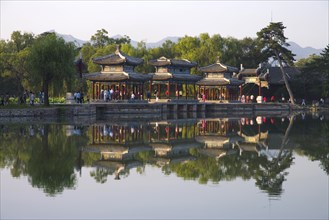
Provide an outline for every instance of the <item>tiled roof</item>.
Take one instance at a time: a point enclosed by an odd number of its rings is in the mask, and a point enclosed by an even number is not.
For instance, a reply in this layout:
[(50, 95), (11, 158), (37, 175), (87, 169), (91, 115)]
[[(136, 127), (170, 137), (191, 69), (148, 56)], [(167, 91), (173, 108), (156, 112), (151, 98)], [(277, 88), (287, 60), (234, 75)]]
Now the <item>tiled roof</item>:
[(202, 72), (207, 73), (216, 73), (231, 72), (235, 72), (237, 73), (239, 71), (238, 68), (229, 66), (221, 63), (220, 62), (216, 62), (216, 63), (203, 67), (201, 67), (198, 69)]
[(172, 78), (172, 74), (168, 72), (164, 72), (166, 73), (152, 73), (148, 74), (151, 75), (152, 79), (152, 80), (157, 81), (164, 81), (168, 80)]
[(173, 80), (176, 81), (183, 81), (192, 82), (196, 82), (202, 79), (202, 76), (197, 75), (193, 74), (173, 74)]
[(94, 63), (102, 65), (111, 65), (122, 64), (126, 63), (126, 64), (134, 66), (142, 64), (144, 61), (143, 59), (130, 56), (127, 55), (117, 49), (114, 54), (110, 54), (105, 56), (94, 58), (93, 61)]
[[(270, 67), (268, 70), (268, 75), (269, 73), (268, 80), (269, 84), (275, 84), (280, 85), (284, 84), (284, 82), (281, 70), (280, 71), (280, 67)], [(300, 72), (297, 68), (293, 67), (284, 67), (284, 70), (287, 75), (288, 81), (289, 81), (293, 78), (300, 74)]]
[(244, 69), (240, 70), (240, 71), (237, 76), (238, 79), (243, 79), (245, 77), (259, 77), (261, 80), (265, 80), (265, 76), (264, 73), (261, 73), (261, 69), (259, 68), (256, 68), (252, 69)]
[(239, 74), (244, 75), (256, 75), (256, 76), (260, 73), (259, 70), (261, 69), (256, 68), (258, 69), (244, 69), (240, 70)]
[(194, 62), (184, 59), (169, 59), (165, 57), (161, 57), (158, 59), (149, 60), (149, 64), (155, 66), (170, 66), (185, 67), (189, 67), (191, 68), (197, 66), (197, 64), (198, 63)]
[(151, 73), (148, 75), (152, 75), (152, 80), (157, 81), (168, 81), (166, 80), (175, 81), (194, 82), (196, 82), (203, 78), (202, 77), (194, 74), (172, 74), (168, 72), (164, 72), (166, 73)]
[(205, 78), (201, 80), (196, 83), (197, 85), (206, 86), (219, 86), (232, 85), (236, 86), (240, 85), (244, 83), (244, 81), (233, 78), (228, 78), (223, 77), (219, 78)]
[(143, 74), (132, 72), (108, 72), (104, 73), (100, 72), (94, 72), (96, 73), (92, 73), (84, 74), (83, 77), (84, 78), (91, 81), (107, 82), (106, 81), (112, 82), (127, 81), (125, 80), (132, 81), (143, 82), (147, 81), (151, 79), (151, 76), (147, 74)]

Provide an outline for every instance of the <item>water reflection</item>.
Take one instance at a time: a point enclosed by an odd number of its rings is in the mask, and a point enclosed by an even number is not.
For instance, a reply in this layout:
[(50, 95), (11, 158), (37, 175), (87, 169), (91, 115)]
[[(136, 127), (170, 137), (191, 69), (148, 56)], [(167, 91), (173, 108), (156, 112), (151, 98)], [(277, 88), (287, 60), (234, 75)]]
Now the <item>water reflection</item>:
[(257, 187), (272, 197), (279, 197), (284, 191), (281, 184), (289, 177), (288, 169), (294, 162), (293, 151), (306, 156), (313, 160), (319, 160), (324, 171), (329, 175), (328, 119), (322, 115), (316, 116), (300, 115), (281, 118), (258, 117), (248, 118), (217, 118), (173, 120), (149, 122), (117, 122), (103, 121), (88, 125), (35, 124), (25, 125), (1, 125), (0, 133), (1, 141), (0, 168), (10, 168), (13, 177), (28, 176), (28, 181), (33, 187), (42, 188), (47, 195), (52, 196), (77, 186), (77, 170), (81, 174), (81, 167), (94, 167), (89, 174), (97, 183), (105, 183), (110, 178), (117, 180), (124, 178), (129, 178), (129, 173), (132, 168), (137, 168), (138, 173), (143, 173), (146, 165), (152, 165), (162, 170), (165, 175), (176, 175), (186, 180), (195, 180), (202, 184), (210, 182), (231, 181), (237, 178), (241, 178), (245, 180), (254, 180)]

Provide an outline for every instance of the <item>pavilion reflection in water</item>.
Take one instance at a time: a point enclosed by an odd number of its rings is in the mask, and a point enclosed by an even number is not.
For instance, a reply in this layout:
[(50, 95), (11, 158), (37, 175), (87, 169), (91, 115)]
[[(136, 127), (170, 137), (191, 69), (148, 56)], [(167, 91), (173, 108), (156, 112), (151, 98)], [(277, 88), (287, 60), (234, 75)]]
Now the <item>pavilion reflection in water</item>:
[(268, 126), (275, 121), (268, 120), (264, 117), (259, 117), (255, 118), (237, 118), (233, 119), (223, 118), (217, 118), (201, 120), (194, 120), (190, 121), (182, 120), (151, 122), (142, 124), (132, 123), (112, 123), (96, 124), (91, 126), (91, 140), (88, 146), (82, 149), (84, 154), (95, 153), (100, 157), (92, 164), (98, 169), (104, 169), (109, 171), (108, 174), (113, 175), (118, 179), (120, 174), (128, 174), (130, 169), (135, 168), (142, 167), (146, 164), (152, 164), (161, 167), (171, 164), (196, 160), (199, 155), (207, 157), (214, 158), (218, 161), (222, 157), (234, 154), (240, 156), (247, 154), (252, 154), (256, 157), (265, 156), (269, 161), (278, 156), (280, 151), (282, 152), (281, 146), (284, 135), (282, 131), (274, 131), (269, 134)]

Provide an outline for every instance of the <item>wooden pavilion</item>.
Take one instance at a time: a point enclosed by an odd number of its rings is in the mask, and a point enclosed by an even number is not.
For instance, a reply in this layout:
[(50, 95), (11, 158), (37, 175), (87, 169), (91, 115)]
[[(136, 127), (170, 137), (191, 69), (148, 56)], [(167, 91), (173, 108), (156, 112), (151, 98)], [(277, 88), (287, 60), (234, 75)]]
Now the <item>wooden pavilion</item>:
[[(247, 85), (251, 84), (259, 86), (258, 87), (258, 96), (262, 96), (262, 87), (268, 88), (268, 75), (267, 73), (263, 73), (261, 67), (261, 63), (258, 68), (248, 69), (243, 68), (243, 65), (241, 64), (240, 72), (239, 72), (238, 76), (237, 76), (239, 80), (243, 80), (244, 84), (240, 86), (240, 96), (245, 95), (249, 96), (250, 95), (257, 97), (257, 95), (253, 87), (253, 86), (249, 89)], [(243, 91), (245, 89), (248, 91)]]
[(92, 73), (84, 74), (83, 77), (88, 80), (92, 81), (92, 99), (102, 99), (102, 90), (107, 90), (114, 89), (114, 99), (123, 100), (130, 99), (131, 93), (135, 94), (136, 99), (143, 99), (143, 93), (144, 83), (148, 81), (153, 77), (149, 76), (151, 75), (138, 73), (133, 70), (138, 65), (142, 64), (144, 61), (143, 59), (132, 57), (125, 54), (119, 50), (119, 45), (114, 53), (101, 57), (93, 58), (93, 63), (101, 65), (101, 71)]
[[(184, 59), (169, 59), (163, 56), (158, 59), (149, 60), (149, 64), (155, 67), (155, 73), (149, 73), (152, 77), (149, 89), (155, 97), (156, 94), (159, 99), (164, 95), (168, 99), (175, 97), (178, 99), (185, 96), (185, 100), (189, 98), (196, 99), (197, 92), (195, 86), (197, 81), (201, 79), (202, 77), (194, 74), (190, 74), (190, 69), (197, 66), (197, 63)], [(189, 88), (189, 85), (193, 85), (193, 89)], [(183, 89), (183, 85), (185, 85), (185, 89)]]
[(243, 81), (238, 79), (234, 76), (239, 72), (238, 68), (222, 64), (218, 57), (216, 63), (204, 67), (200, 67), (199, 70), (204, 73), (204, 78), (197, 83), (198, 86), (199, 96), (205, 96), (207, 100), (238, 100), (239, 92), (239, 86), (243, 84)]

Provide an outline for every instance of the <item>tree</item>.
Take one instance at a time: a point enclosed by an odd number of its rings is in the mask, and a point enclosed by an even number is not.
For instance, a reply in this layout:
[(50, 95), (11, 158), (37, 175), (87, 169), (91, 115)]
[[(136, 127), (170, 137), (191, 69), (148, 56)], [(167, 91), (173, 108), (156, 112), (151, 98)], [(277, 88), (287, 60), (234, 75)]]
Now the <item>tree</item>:
[(96, 34), (92, 35), (90, 40), (91, 40), (93, 46), (98, 47), (103, 47), (110, 43), (110, 38), (108, 36), (108, 31), (104, 30), (106, 29), (100, 29), (102, 30), (97, 30)]
[(310, 100), (317, 100), (321, 97), (328, 97), (329, 93), (329, 44), (323, 51), (320, 55), (314, 55), (316, 54), (311, 55), (307, 58), (302, 59), (298, 60), (295, 64), (297, 66), (301, 69), (301, 75), (296, 79), (299, 81), (299, 85), (300, 89), (303, 93), (303, 97)]
[(293, 93), (291, 89), (285, 72), (283, 68), (283, 62), (289, 65), (293, 65), (294, 57), (295, 56), (291, 51), (286, 48), (290, 44), (286, 43), (287, 38), (284, 35), (284, 29), (287, 28), (283, 26), (282, 22), (271, 22), (268, 26), (262, 29), (261, 31), (257, 32), (257, 38), (260, 44), (263, 49), (263, 53), (267, 55), (267, 57), (271, 57), (279, 62), (280, 67), (285, 85), (290, 97), (291, 103), (295, 105), (294, 97)]
[(66, 43), (63, 39), (58, 37), (52, 33), (46, 33), (48, 34), (43, 34), (37, 38), (31, 49), (29, 56), (31, 74), (30, 75), (30, 82), (34, 85), (41, 85), (45, 95), (45, 105), (49, 107), (49, 96), (48, 98), (49, 90), (49, 86), (51, 86), (63, 88), (63, 83), (66, 79), (70, 79), (75, 74), (74, 57), (75, 47), (73, 43)]
[(319, 71), (323, 73), (323, 83), (322, 87), (323, 87), (322, 95), (326, 97), (328, 97), (329, 95), (329, 43), (326, 48), (322, 51), (320, 61), (320, 67)]
[(28, 74), (27, 63), (27, 59), (29, 52), (29, 48), (33, 43), (34, 39), (34, 35), (29, 33), (25, 33), (23, 34), (19, 31), (14, 31), (11, 35), (11, 39), (8, 41), (1, 40), (0, 45), (0, 75), (2, 79), (0, 83), (0, 93), (8, 92), (12, 95), (21, 95), (24, 86), (27, 86), (25, 79)]

